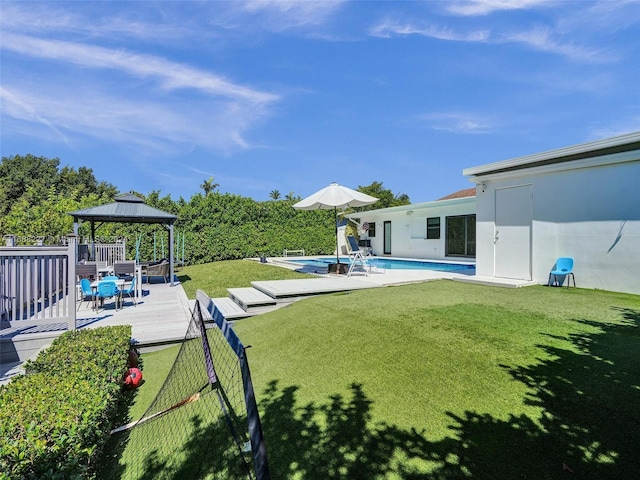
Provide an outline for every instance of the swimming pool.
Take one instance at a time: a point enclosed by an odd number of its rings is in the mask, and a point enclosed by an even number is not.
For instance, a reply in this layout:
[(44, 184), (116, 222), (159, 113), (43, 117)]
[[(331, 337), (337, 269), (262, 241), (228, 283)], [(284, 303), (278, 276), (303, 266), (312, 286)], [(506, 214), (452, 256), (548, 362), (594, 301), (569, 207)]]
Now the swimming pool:
[[(374, 267), (392, 270), (427, 270), (468, 273), (475, 271), (475, 264), (465, 264), (438, 262), (422, 260), (411, 260), (394, 258), (376, 257), (371, 257)], [(335, 263), (335, 258), (311, 258), (286, 259), (287, 262), (293, 263), (312, 268), (327, 268), (329, 264)], [(341, 257), (339, 262), (349, 264), (350, 262), (348, 257)]]

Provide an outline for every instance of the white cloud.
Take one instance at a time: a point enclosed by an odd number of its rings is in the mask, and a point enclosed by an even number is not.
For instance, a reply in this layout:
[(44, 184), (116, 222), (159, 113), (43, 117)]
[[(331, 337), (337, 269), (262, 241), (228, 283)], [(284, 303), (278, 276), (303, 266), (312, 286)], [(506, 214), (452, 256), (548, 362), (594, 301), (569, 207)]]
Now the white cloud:
[(590, 140), (598, 140), (612, 137), (635, 132), (640, 132), (640, 116), (634, 115), (618, 121), (613, 124), (609, 124), (605, 126), (593, 128), (590, 134)]
[(474, 114), (461, 112), (443, 112), (439, 113), (434, 113), (423, 115), (419, 117), (421, 121), (425, 122), (430, 129), (450, 132), (460, 134), (483, 134), (490, 133), (493, 127), (490, 121), (485, 118)]
[(323, 24), (346, 2), (342, 0), (309, 1), (291, 0), (251, 0), (241, 4), (241, 9), (246, 12), (253, 14), (258, 14), (263, 16), (264, 25), (270, 29), (276, 31), (281, 31), (293, 28), (298, 28), (310, 26), (318, 26)]
[[(70, 35), (75, 39), (105, 39), (116, 42), (123, 40), (140, 39), (163, 44), (180, 41), (189, 38), (208, 36), (211, 32), (204, 23), (198, 24), (202, 17), (197, 17), (193, 22), (167, 22), (153, 16), (153, 12), (146, 17), (147, 21), (137, 20), (142, 16), (137, 12), (135, 3), (122, 3), (117, 10), (107, 10), (107, 15), (99, 3), (77, 2), (80, 8), (74, 9), (74, 5), (67, 5), (67, 8), (60, 8), (53, 2), (31, 2), (39, 7), (33, 8), (23, 2), (3, 2), (0, 26), (3, 32), (10, 32), (40, 36), (54, 36), (67, 39)], [(171, 14), (172, 19), (176, 19), (177, 15)], [(75, 10), (82, 11), (79, 15)]]
[(580, 61), (588, 63), (596, 62), (597, 63), (615, 60), (615, 56), (606, 52), (601, 49), (589, 48), (578, 45), (571, 42), (562, 42), (555, 39), (553, 33), (549, 27), (540, 27), (516, 32), (505, 33), (497, 43), (511, 42), (524, 44), (536, 50), (557, 54), (576, 61)]
[(116, 144), (121, 143), (134, 150), (148, 154), (174, 150), (179, 151), (194, 146), (226, 152), (245, 149), (251, 145), (244, 137), (245, 132), (266, 115), (264, 109), (247, 106), (239, 106), (232, 101), (177, 98), (159, 103), (152, 99), (129, 97), (114, 94), (94, 82), (90, 89), (71, 84), (64, 88), (53, 85), (43, 86), (37, 92), (15, 86), (2, 89), (4, 128), (9, 130), (15, 122), (32, 123), (29, 136), (53, 140), (47, 130), (54, 129), (65, 142), (81, 142), (84, 136)]
[[(271, 108), (282, 99), (280, 95), (233, 81), (214, 72), (155, 54), (137, 52), (138, 44), (124, 49), (95, 44), (99, 41), (111, 45), (143, 38), (169, 44), (173, 35), (182, 42), (194, 35), (195, 30), (206, 23), (205, 14), (195, 22), (154, 23), (150, 21), (127, 20), (123, 14), (89, 17), (92, 5), (86, 5), (83, 17), (73, 10), (35, 10), (11, 4), (8, 13), (4, 7), (0, 22), (2, 33), (1, 51), (4, 59), (11, 58), (14, 66), (4, 72), (0, 94), (4, 132), (54, 143), (63, 143), (73, 148), (90, 139), (121, 145), (135, 154), (167, 154), (196, 148), (227, 153), (252, 147), (246, 133), (269, 117)], [(180, 39), (180, 31), (188, 30), (191, 25), (190, 34)], [(44, 9), (51, 4), (39, 4)]]
[(393, 20), (386, 20), (379, 23), (370, 30), (370, 35), (385, 38), (390, 38), (394, 36), (401, 36), (416, 35), (448, 41), (475, 43), (483, 43), (492, 45), (510, 43), (521, 44), (533, 49), (562, 56), (571, 60), (589, 63), (602, 63), (617, 60), (616, 56), (602, 49), (584, 47), (571, 42), (564, 42), (556, 38), (551, 28), (547, 27), (537, 27), (500, 33), (494, 33), (489, 29), (476, 29), (468, 31), (457, 31), (451, 28), (434, 25), (428, 25), (420, 26), (410, 22), (404, 23)]
[(461, 33), (456, 32), (452, 29), (434, 25), (419, 26), (409, 23), (403, 23), (392, 20), (386, 20), (374, 26), (370, 31), (370, 35), (379, 37), (388, 38), (396, 35), (400, 36), (407, 35), (417, 35), (434, 38), (442, 40), (470, 42), (484, 42), (488, 40), (490, 36), (490, 32), (484, 29)]
[(157, 79), (164, 88), (169, 89), (189, 88), (212, 94), (262, 104), (279, 100), (277, 95), (252, 89), (232, 83), (217, 75), (179, 63), (169, 61), (156, 56), (132, 53), (124, 50), (113, 50), (102, 47), (64, 41), (42, 39), (21, 35), (3, 34), (2, 49), (21, 54), (28, 57), (60, 61), (85, 67), (119, 70), (124, 73), (140, 77), (151, 77)]
[(52, 132), (67, 145), (69, 144), (68, 139), (60, 130), (46, 118), (41, 115), (35, 107), (24, 101), (21, 97), (14, 94), (2, 86), (0, 86), (0, 103), (5, 115), (18, 119), (24, 120), (28, 122), (34, 122), (42, 125)]
[(451, 1), (446, 4), (446, 10), (454, 15), (467, 16), (479, 16), (488, 15), (494, 12), (534, 8), (542, 6), (549, 6), (557, 3), (557, 1), (543, 0), (463, 0), (461, 1)]

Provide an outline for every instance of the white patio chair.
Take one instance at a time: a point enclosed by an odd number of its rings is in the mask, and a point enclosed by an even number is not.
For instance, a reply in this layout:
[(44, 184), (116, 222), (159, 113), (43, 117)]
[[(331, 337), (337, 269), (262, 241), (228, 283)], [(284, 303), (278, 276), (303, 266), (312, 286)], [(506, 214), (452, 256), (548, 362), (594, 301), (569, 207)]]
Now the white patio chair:
[(355, 237), (350, 235), (347, 237), (349, 244), (350, 249), (349, 253), (350, 265), (348, 272), (348, 276), (350, 276), (356, 268), (361, 268), (368, 277), (370, 269), (369, 257), (365, 255), (364, 251), (360, 249)]

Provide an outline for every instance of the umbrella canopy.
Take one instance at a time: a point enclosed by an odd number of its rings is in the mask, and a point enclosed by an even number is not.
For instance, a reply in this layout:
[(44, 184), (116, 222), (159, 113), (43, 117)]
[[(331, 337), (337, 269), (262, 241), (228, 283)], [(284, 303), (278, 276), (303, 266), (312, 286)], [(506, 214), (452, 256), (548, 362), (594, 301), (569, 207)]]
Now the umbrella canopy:
[(294, 208), (302, 210), (331, 209), (343, 208), (349, 206), (356, 207), (369, 205), (375, 203), (378, 199), (369, 195), (365, 194), (333, 182), (332, 184), (324, 188), (293, 205)]
[[(336, 227), (335, 231), (336, 241), (336, 263), (339, 264), (338, 241), (337, 214), (337, 208), (344, 208), (348, 206), (356, 207), (369, 205), (379, 201), (374, 197), (340, 185), (334, 181), (332, 184), (324, 188), (293, 205), (295, 209), (305, 210), (326, 209), (333, 209), (336, 213)], [(337, 269), (339, 273), (339, 266)]]

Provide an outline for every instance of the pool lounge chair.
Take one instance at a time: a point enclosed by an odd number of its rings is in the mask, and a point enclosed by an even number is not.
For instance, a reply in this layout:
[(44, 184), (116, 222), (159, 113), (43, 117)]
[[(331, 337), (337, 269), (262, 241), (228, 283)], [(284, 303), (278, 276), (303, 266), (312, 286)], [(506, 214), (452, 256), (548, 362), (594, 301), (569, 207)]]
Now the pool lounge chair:
[(361, 268), (364, 272), (366, 276), (368, 276), (370, 269), (369, 259), (359, 247), (358, 243), (353, 236), (349, 235), (347, 238), (349, 243), (350, 251), (349, 250), (350, 266), (348, 272), (348, 276), (350, 276), (356, 268)]

